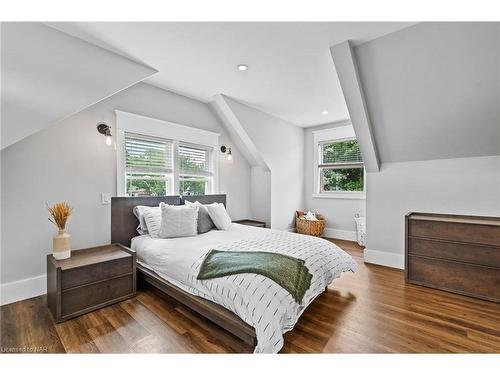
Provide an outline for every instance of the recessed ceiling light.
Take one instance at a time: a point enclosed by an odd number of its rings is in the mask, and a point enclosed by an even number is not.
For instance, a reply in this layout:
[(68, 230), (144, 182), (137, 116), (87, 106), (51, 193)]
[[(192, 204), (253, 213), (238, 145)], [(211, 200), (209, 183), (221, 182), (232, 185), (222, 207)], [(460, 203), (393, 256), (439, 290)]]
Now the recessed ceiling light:
[(241, 64), (237, 65), (238, 70), (243, 71), (244, 71), (248, 70), (248, 66), (244, 64)]
[(322, 113), (323, 115), (327, 115), (329, 113), (328, 110), (323, 110)]

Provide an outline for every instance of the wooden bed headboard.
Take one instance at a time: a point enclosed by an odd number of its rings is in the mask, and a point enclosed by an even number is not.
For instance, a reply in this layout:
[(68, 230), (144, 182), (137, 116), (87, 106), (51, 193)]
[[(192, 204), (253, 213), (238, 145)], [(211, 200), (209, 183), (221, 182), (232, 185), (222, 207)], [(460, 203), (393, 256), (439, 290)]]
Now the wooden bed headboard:
[(111, 243), (119, 243), (128, 247), (130, 246), (131, 240), (135, 236), (139, 235), (136, 230), (139, 222), (133, 212), (133, 207), (140, 205), (149, 206), (157, 206), (162, 202), (172, 205), (180, 205), (184, 204), (184, 198), (189, 201), (198, 201), (203, 204), (222, 203), (226, 206), (226, 194), (217, 194), (213, 195), (187, 196), (186, 197), (178, 196), (146, 197), (112, 197), (111, 202)]

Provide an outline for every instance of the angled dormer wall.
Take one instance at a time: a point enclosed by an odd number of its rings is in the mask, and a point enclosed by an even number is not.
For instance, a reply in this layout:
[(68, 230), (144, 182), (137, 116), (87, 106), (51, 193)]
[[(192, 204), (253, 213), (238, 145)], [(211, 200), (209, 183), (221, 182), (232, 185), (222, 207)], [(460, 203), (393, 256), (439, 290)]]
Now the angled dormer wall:
[(42, 24), (34, 22), (4, 22), (1, 26), (1, 69), (2, 81), (1, 96), (2, 114), (1, 145), (2, 149), (28, 136), (46, 128), (156, 73), (155, 69), (133, 61)]
[[(258, 218), (266, 215), (266, 208), (270, 206), (269, 217), (266, 221), (273, 229), (289, 230), (293, 228), (295, 210), (303, 208), (304, 200), (304, 130), (297, 126), (253, 108), (226, 96), (219, 96), (212, 104), (220, 117), (224, 107), (228, 112), (223, 120), (226, 126), (234, 130), (227, 130), (235, 135), (234, 139), (245, 147), (251, 155), (249, 161), (252, 166), (252, 207), (254, 207), (253, 215)], [(228, 116), (233, 117), (232, 121), (227, 121)]]
[(382, 162), (399, 162), (499, 155), (500, 148), (500, 23), (422, 23), (377, 39), (354, 48), (366, 98), (367, 107), (373, 124), (374, 136)]
[(500, 216), (500, 125), (500, 23), (422, 23), (374, 40), (353, 48), (359, 76), (366, 102), (366, 107), (372, 126), (375, 144), (381, 163), (381, 171), (367, 174), (367, 248), (364, 256), (366, 261), (402, 268), (404, 248), (404, 215), (411, 211)]
[(247, 132), (244, 126), (228, 104), (229, 100), (226, 96), (218, 93), (210, 104), (212, 109), (226, 129), (231, 139), (232, 145), (238, 148), (251, 167), (250, 188), (251, 214), (248, 218), (265, 222), (267, 227), (271, 227), (271, 172), (269, 167), (264, 160), (257, 146)]

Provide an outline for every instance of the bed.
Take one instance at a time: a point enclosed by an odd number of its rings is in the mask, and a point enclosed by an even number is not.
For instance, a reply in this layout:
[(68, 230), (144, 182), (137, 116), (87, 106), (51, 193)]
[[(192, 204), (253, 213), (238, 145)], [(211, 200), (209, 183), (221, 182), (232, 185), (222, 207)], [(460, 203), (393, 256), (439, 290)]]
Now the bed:
[[(192, 237), (166, 239), (152, 238), (148, 235), (140, 235), (136, 232), (137, 220), (131, 211), (135, 205), (157, 206), (162, 201), (171, 204), (183, 204), (183, 198), (179, 196), (164, 197), (112, 198), (112, 241), (131, 247), (137, 254), (138, 279), (151, 285), (191, 308), (248, 343), (255, 346), (255, 353), (277, 353), (283, 345), (283, 333), (291, 330), (307, 306), (336, 278), (344, 272), (355, 270), (355, 262), (350, 256), (331, 242), (318, 238), (282, 231), (246, 226), (234, 223), (227, 231), (215, 230)], [(264, 276), (249, 273), (227, 276), (209, 280), (198, 280), (196, 276), (206, 255), (211, 249), (274, 252), (288, 255), (304, 260), (312, 276), (311, 284), (301, 303), (297, 303), (286, 290)], [(226, 204), (226, 195), (208, 195), (195, 197), (199, 202), (205, 204), (216, 202)]]

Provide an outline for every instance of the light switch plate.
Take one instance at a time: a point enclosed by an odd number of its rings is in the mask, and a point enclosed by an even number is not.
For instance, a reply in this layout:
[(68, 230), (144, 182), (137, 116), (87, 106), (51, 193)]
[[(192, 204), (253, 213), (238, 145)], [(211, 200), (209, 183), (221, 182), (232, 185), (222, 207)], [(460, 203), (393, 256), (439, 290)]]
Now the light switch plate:
[(101, 203), (104, 205), (109, 205), (111, 202), (111, 194), (109, 193), (102, 193), (101, 196)]

